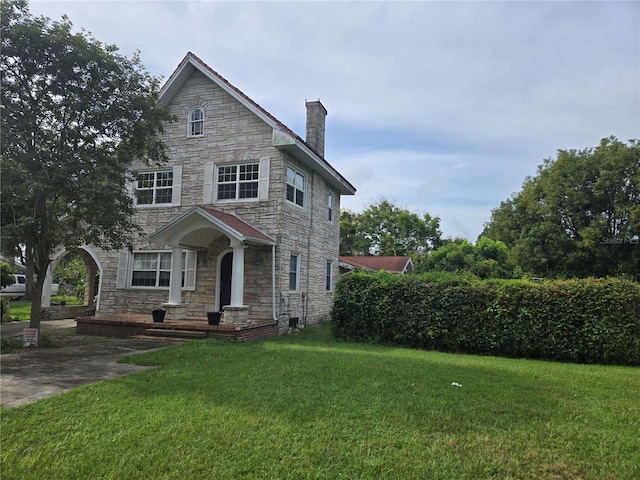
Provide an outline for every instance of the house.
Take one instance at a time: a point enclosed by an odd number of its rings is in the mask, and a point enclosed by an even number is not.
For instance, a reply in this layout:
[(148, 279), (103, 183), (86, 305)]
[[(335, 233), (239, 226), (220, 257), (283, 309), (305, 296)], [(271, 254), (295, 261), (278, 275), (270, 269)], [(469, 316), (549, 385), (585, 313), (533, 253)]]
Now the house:
[(136, 208), (135, 219), (144, 232), (142, 238), (128, 250), (110, 252), (87, 246), (81, 247), (93, 260), (100, 275), (96, 302), (97, 314), (148, 313), (155, 308), (165, 308), (167, 319), (176, 320), (206, 316), (206, 312), (223, 311), (224, 324), (271, 320), (283, 329), (296, 322), (317, 323), (328, 318), (332, 305), (333, 289), (338, 276), (340, 199), (342, 195), (353, 195), (356, 189), (324, 159), (326, 110), (319, 100), (306, 102), (307, 117), (305, 141), (193, 54), (188, 52), (161, 90), (159, 99), (180, 121), (166, 125), (163, 136), (171, 161), (161, 166), (133, 165), (139, 176), (130, 189)]
[(357, 270), (364, 270), (372, 272), (382, 271), (383, 270), (391, 273), (400, 274), (405, 274), (413, 272), (413, 264), (410, 256), (341, 256), (339, 259), (339, 266), (342, 274)]

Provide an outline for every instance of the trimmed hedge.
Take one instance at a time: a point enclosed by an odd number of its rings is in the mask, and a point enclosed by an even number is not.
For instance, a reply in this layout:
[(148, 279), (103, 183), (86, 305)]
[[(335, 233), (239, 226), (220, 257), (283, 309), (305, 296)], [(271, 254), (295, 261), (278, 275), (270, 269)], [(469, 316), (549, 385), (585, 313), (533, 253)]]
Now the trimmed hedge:
[(378, 343), (441, 351), (590, 363), (640, 365), (640, 283), (615, 279), (580, 279), (561, 281), (530, 282), (521, 280), (501, 281), (475, 281), (464, 278), (432, 281), (420, 276), (399, 276), (384, 273), (380, 274), (354, 273), (341, 278), (336, 288), (332, 317), (334, 335), (338, 338), (354, 341)]

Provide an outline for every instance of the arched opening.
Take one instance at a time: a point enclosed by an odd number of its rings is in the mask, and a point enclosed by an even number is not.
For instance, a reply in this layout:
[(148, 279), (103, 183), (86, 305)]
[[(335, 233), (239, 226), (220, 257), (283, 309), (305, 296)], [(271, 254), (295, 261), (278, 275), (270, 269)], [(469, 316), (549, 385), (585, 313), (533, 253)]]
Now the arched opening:
[[(81, 304), (91, 309), (97, 309), (100, 290), (102, 267), (94, 253), (87, 247), (82, 246), (70, 251), (62, 250), (53, 257), (48, 274), (54, 283), (58, 284), (58, 295), (74, 296), (79, 299)], [(49, 306), (51, 302), (50, 294), (52, 289), (48, 288), (48, 297), (43, 292), (43, 306)]]

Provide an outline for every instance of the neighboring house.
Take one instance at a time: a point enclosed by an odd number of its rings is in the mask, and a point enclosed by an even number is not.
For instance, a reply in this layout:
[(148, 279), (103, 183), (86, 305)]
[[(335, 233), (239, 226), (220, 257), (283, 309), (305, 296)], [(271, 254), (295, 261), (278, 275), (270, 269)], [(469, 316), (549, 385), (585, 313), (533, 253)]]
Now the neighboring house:
[(400, 274), (405, 274), (413, 272), (413, 264), (410, 256), (342, 256), (338, 258), (341, 274), (356, 270), (364, 270), (374, 272), (383, 270), (391, 273)]
[(130, 188), (137, 208), (136, 220), (143, 230), (143, 238), (128, 251), (109, 252), (88, 246), (82, 247), (93, 259), (100, 274), (97, 303), (98, 314), (145, 313), (162, 306), (167, 309), (167, 318), (205, 317), (207, 311), (224, 311), (224, 321), (233, 323), (276, 319), (281, 328), (289, 326), (289, 320), (314, 323), (327, 319), (331, 310), (333, 289), (338, 276), (340, 196), (355, 194), (355, 188), (324, 159), (325, 109), (319, 101), (306, 102), (307, 114), (306, 140), (301, 138), (191, 53), (188, 53), (161, 90), (159, 99), (180, 121), (166, 125), (163, 138), (168, 148), (170, 162), (161, 166), (137, 164), (138, 180)]

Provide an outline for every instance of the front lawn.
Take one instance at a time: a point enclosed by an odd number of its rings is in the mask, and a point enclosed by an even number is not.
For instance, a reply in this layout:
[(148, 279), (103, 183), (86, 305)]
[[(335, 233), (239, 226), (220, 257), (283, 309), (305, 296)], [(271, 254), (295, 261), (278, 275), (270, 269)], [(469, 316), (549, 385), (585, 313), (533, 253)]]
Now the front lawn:
[(113, 380), (91, 385), (29, 405), (2, 411), (2, 480), (55, 478), (74, 479), (238, 479), (445, 479), (466, 478), (621, 479), (640, 478), (640, 370), (636, 368), (570, 364), (437, 353), (332, 341), (328, 327), (289, 336), (242, 344), (196, 340), (173, 348), (130, 357), (129, 361), (158, 367)]
[[(31, 317), (31, 300), (12, 300), (10, 303), (10, 315), (13, 320), (29, 321)], [(51, 298), (52, 305), (59, 304), (62, 302), (67, 305), (82, 305), (83, 301), (74, 296), (55, 296)]]

